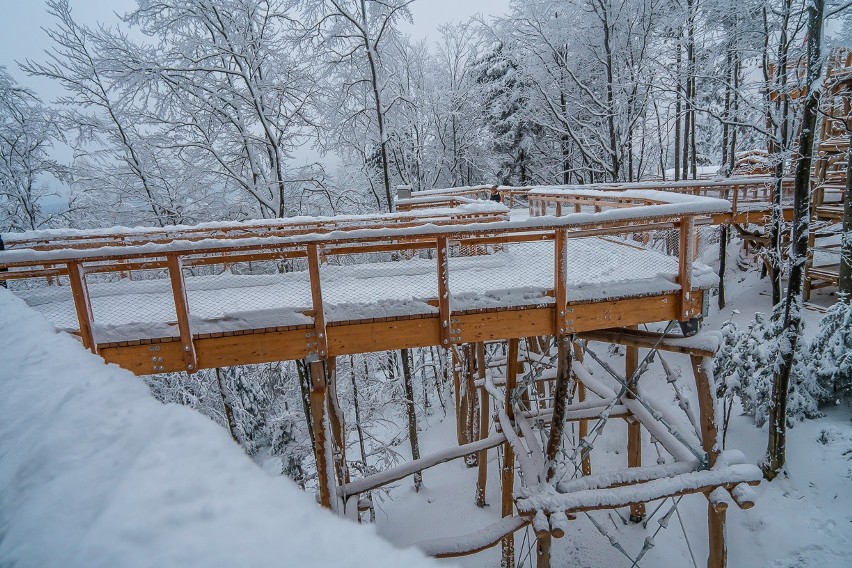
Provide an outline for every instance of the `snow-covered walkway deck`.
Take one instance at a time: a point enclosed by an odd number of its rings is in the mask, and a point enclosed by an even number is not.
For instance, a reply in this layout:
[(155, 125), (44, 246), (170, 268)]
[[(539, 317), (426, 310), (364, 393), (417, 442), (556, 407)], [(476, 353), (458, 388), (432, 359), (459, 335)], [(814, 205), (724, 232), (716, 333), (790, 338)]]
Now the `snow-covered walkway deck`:
[[(160, 230), (132, 230), (129, 242), (120, 231), (18, 236), (16, 242), (38, 242), (38, 246), (0, 252), (0, 272), (14, 291), (61, 329), (79, 333), (85, 344), (108, 359), (140, 373), (301, 358), (313, 353), (322, 356), (553, 333), (581, 331), (664, 320), (693, 318), (701, 313), (704, 292), (718, 281), (710, 268), (693, 261), (695, 218), (729, 210), (724, 200), (647, 191), (609, 192), (600, 200), (602, 211), (508, 221), (502, 205), (466, 204), (454, 212), (421, 210), (400, 226), (399, 214), (388, 215), (388, 226), (381, 226), (381, 216), (358, 218), (316, 220), (317, 232), (305, 232), (312, 222), (302, 219), (293, 228), (280, 221), (266, 235), (255, 222), (247, 229), (231, 224), (181, 228), (172, 240)], [(593, 193), (577, 190), (573, 198), (586, 201)], [(98, 247), (104, 237), (122, 241)]]

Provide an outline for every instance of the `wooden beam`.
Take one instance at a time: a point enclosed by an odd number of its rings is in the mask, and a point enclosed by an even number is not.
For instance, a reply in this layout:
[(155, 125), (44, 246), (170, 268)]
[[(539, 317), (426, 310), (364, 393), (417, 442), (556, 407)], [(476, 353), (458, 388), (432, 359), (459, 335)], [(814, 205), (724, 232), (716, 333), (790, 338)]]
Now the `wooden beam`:
[(554, 234), (554, 297), (555, 298), (553, 336), (565, 335), (566, 305), (567, 302), (566, 295), (567, 261), (566, 230), (557, 230)]
[(320, 506), (331, 509), (332, 503), (333, 473), (330, 467), (331, 461), (331, 442), (328, 435), (327, 421), (326, 417), (327, 395), (326, 372), (325, 362), (320, 359), (309, 362), (311, 385), (310, 394), (312, 429), (314, 436), (314, 449), (318, 483)]
[[(627, 456), (628, 468), (642, 467), (641, 427), (641, 422), (632, 416), (628, 419), (627, 446)], [(636, 381), (633, 377), (638, 368), (639, 358), (639, 351), (637, 346), (627, 346), (625, 357), (625, 377), (629, 382), (630, 388), (626, 394), (627, 398), (635, 398)], [(644, 519), (646, 511), (644, 503), (637, 503), (630, 506), (630, 520), (635, 523), (639, 523)]]
[(314, 341), (309, 341), (309, 353), (314, 353), (321, 359), (326, 359), (328, 352), (328, 343), (320, 276), (320, 263), (318, 245), (312, 244), (307, 246), (307, 254), (314, 322)]
[(189, 309), (182, 267), (181, 258), (176, 255), (168, 255), (167, 264), (180, 336), (181, 346), (186, 371), (191, 374), (197, 372), (198, 368), (196, 349), (194, 342), (189, 319)]
[(577, 335), (581, 338), (606, 343), (610, 343), (641, 348), (654, 349), (700, 356), (714, 356), (716, 352), (704, 348), (699, 345), (691, 345), (688, 338), (681, 338), (674, 336), (665, 336), (660, 333), (641, 330), (633, 328), (613, 328), (584, 332)]
[(692, 290), (692, 277), (693, 251), (695, 240), (695, 221), (694, 217), (685, 217), (680, 221), (679, 234), (679, 265), (678, 282), (681, 286), (678, 321), (687, 321), (693, 317)]
[(98, 353), (97, 343), (94, 336), (93, 321), (93, 316), (90, 298), (85, 276), (85, 269), (78, 263), (72, 262), (67, 264), (67, 269), (71, 290), (80, 331), (80, 336), (85, 347), (94, 353)]
[(438, 237), (436, 241), (436, 249), (438, 300), (441, 345), (446, 349), (452, 341), (451, 326), (451, 301), (449, 288), (448, 241), (447, 237)]
[[(482, 389), (475, 389), (471, 396), (478, 396), (479, 404), (479, 439), (482, 440), (489, 438), (489, 429), (491, 421), (490, 410), (490, 395)], [(488, 457), (488, 448), (484, 448), (479, 451), (477, 458), (478, 466), (478, 475), (476, 491), (476, 503), (478, 507), (486, 507), (486, 496)], [(487, 371), (486, 367), (485, 348), (484, 343), (480, 342), (476, 344), (477, 373), (479, 380), (485, 380)]]

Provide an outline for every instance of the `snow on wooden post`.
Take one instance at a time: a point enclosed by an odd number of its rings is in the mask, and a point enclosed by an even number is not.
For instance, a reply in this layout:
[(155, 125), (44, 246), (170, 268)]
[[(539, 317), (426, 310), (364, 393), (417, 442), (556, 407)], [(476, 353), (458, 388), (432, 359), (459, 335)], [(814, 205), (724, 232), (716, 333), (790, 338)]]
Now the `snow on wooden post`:
[(93, 323), (93, 317), (90, 298), (85, 276), (85, 269), (75, 262), (69, 262), (67, 266), (71, 290), (83, 345), (94, 353), (97, 353), (97, 344), (94, 336)]
[[(508, 440), (503, 447), (503, 467), (501, 473), (501, 517), (509, 517), (513, 516), (514, 503), (513, 499), (515, 471), (513, 450)], [(518, 350), (519, 340), (515, 338), (508, 339), (504, 409), (510, 419), (514, 419), (514, 411), (511, 398), (512, 393), (517, 386), (518, 358)], [(501, 542), (501, 568), (514, 568), (515, 560), (514, 533), (507, 535)]]
[(178, 326), (180, 335), (182, 352), (187, 372), (191, 374), (197, 372), (197, 357), (189, 320), (188, 310), (188, 303), (180, 256), (170, 254), (167, 258), (167, 264), (174, 301)]
[(309, 273), (314, 319), (314, 341), (308, 341), (308, 350), (309, 354), (314, 354), (320, 359), (325, 359), (328, 351), (327, 346), (326, 326), (324, 316), (324, 310), (321, 286), (320, 273), (320, 263), (318, 246), (310, 243), (307, 247), (307, 254)]
[(679, 265), (678, 282), (681, 287), (680, 296), (679, 317), (679, 321), (688, 321), (692, 316), (692, 274), (693, 254), (695, 231), (695, 222), (693, 217), (684, 217), (680, 219), (679, 228)]

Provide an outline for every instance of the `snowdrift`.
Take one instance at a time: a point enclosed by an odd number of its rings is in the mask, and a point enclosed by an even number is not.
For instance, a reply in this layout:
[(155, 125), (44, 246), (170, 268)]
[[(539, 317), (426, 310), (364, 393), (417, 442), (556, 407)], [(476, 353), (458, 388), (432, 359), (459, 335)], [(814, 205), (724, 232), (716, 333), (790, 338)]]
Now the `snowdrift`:
[(88, 353), (73, 337), (55, 331), (48, 321), (0, 287), (0, 331), (4, 343), (0, 383), (0, 565), (28, 567), (243, 566), (430, 566), (435, 564), (415, 550), (397, 550), (374, 534), (371, 528), (344, 521), (323, 510), (286, 478), (271, 476), (261, 470), (235, 445), (223, 429), (187, 408), (159, 403), (137, 377)]

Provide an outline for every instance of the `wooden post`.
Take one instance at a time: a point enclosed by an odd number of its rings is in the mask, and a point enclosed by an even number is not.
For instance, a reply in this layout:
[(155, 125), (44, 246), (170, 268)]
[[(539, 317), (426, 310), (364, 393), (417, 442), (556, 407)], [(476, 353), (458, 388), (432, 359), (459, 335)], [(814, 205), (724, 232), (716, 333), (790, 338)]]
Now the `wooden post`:
[[(641, 424), (637, 418), (631, 416), (627, 421), (628, 427), (628, 446), (627, 459), (629, 468), (636, 467), (641, 467), (642, 463), (641, 428)], [(627, 398), (636, 398), (633, 391), (636, 387), (636, 383), (632, 378), (638, 367), (639, 356), (638, 347), (632, 346), (626, 346), (625, 365), (625, 376), (630, 385), (630, 390), (626, 393)], [(630, 505), (630, 520), (635, 523), (641, 522), (644, 518), (645, 514), (645, 505), (641, 503)], [(629, 329), (636, 329), (636, 326), (630, 326)]]
[[(578, 435), (580, 439), (584, 438), (588, 435), (589, 423), (588, 419), (580, 419), (578, 427)], [(591, 466), (590, 457), (587, 453), (582, 459), (581, 467), (584, 476), (591, 475)], [(578, 401), (583, 402), (586, 398), (586, 386), (575, 376), (578, 392)], [(573, 345), (574, 349), (574, 357), (579, 363), (583, 363), (583, 352), (582, 345), (576, 340)]]
[[(469, 443), (474, 442), (477, 438), (476, 431), (479, 425), (477, 417), (478, 403), (475, 382), (476, 353), (474, 344), (465, 344), (465, 353), (466, 369), (464, 380), (463, 398), (465, 410), (464, 431), (465, 443)], [(465, 462), (468, 467), (473, 467), (477, 465), (478, 455), (476, 453), (465, 456)]]
[(564, 428), (566, 407), (569, 390), (569, 381), (571, 369), (571, 353), (570, 338), (564, 335), (556, 336), (558, 355), (558, 363), (556, 385), (554, 394), (552, 419), (550, 433), (545, 455), (545, 482), (552, 481), (556, 473), (556, 466), (555, 459), (561, 443)]
[(80, 330), (80, 334), (84, 347), (97, 354), (97, 343), (94, 336), (93, 323), (93, 316), (90, 298), (85, 276), (85, 270), (79, 263), (73, 262), (67, 264), (71, 290)]
[[(477, 458), (478, 464), (478, 475), (476, 495), (476, 502), (477, 506), (482, 507), (486, 506), (487, 462), (488, 451), (485, 449), (480, 451)], [(484, 388), (480, 388), (477, 392), (480, 401), (479, 410), (480, 415), (479, 432), (479, 439), (483, 439), (487, 438), (489, 434), (490, 416), (490, 396)], [(484, 380), (486, 376), (485, 346), (483, 342), (476, 343), (477, 371), (477, 379)]]
[(310, 398), (311, 402), (311, 418), (314, 435), (314, 449), (318, 483), (320, 502), (322, 507), (331, 508), (331, 500), (333, 484), (333, 473), (329, 467), (331, 455), (330, 441), (328, 437), (328, 430), (326, 426), (326, 417), (327, 391), (325, 361), (314, 360), (309, 363), (311, 382)]
[[(441, 340), (444, 348), (449, 348), (452, 340), (451, 327), (450, 302), (448, 267), (448, 241), (446, 237), (438, 237), (436, 245), (438, 300)], [(458, 397), (456, 401), (458, 404)]]
[(565, 334), (566, 308), (566, 293), (567, 261), (566, 230), (557, 229), (554, 234), (554, 295), (555, 299), (554, 318), (554, 331), (553, 335), (558, 337)]
[(729, 229), (729, 225), (724, 223), (720, 225), (720, 245), (719, 249), (720, 259), (719, 272), (718, 305), (720, 310), (725, 308), (725, 283), (726, 261), (726, 252)]
[(550, 568), (551, 546), (552, 537), (550, 533), (545, 533), (537, 536), (536, 543), (536, 568)]
[(695, 223), (693, 217), (685, 217), (681, 219), (679, 229), (679, 269), (678, 282), (681, 287), (679, 313), (679, 321), (688, 321), (692, 316), (692, 296), (691, 292), (692, 284), (692, 254), (694, 243), (694, 229)]
[(182, 350), (187, 372), (191, 374), (197, 372), (197, 357), (192, 335), (188, 314), (189, 310), (181, 259), (176, 255), (168, 255), (167, 264), (172, 289), (177, 320), (181, 341)]
[[(721, 449), (718, 444), (718, 426), (715, 420), (715, 408), (716, 404), (711, 377), (708, 371), (712, 368), (712, 360), (708, 357), (701, 357), (693, 355), (691, 358), (698, 396), (702, 442), (703, 448), (707, 454), (708, 466), (714, 467)], [(708, 523), (709, 545), (708, 568), (725, 568), (727, 559), (727, 551), (725, 529), (726, 513), (725, 509), (713, 507), (713, 503), (708, 502)]]
[[(513, 515), (514, 503), (513, 499), (515, 471), (513, 450), (507, 441), (503, 446), (503, 467), (501, 473), (501, 517), (509, 517)], [(508, 340), (505, 395), (504, 405), (506, 413), (510, 419), (514, 420), (514, 411), (511, 399), (511, 394), (517, 386), (518, 358), (518, 347), (519, 341), (516, 337)], [(514, 534), (509, 534), (501, 540), (501, 568), (515, 568), (515, 558)]]
[(314, 322), (315, 342), (309, 342), (309, 353), (313, 353), (320, 359), (325, 359), (328, 351), (327, 346), (326, 325), (324, 317), (324, 309), (321, 286), (320, 263), (318, 246), (310, 243), (307, 247), (307, 255), (312, 301), (314, 316)]

